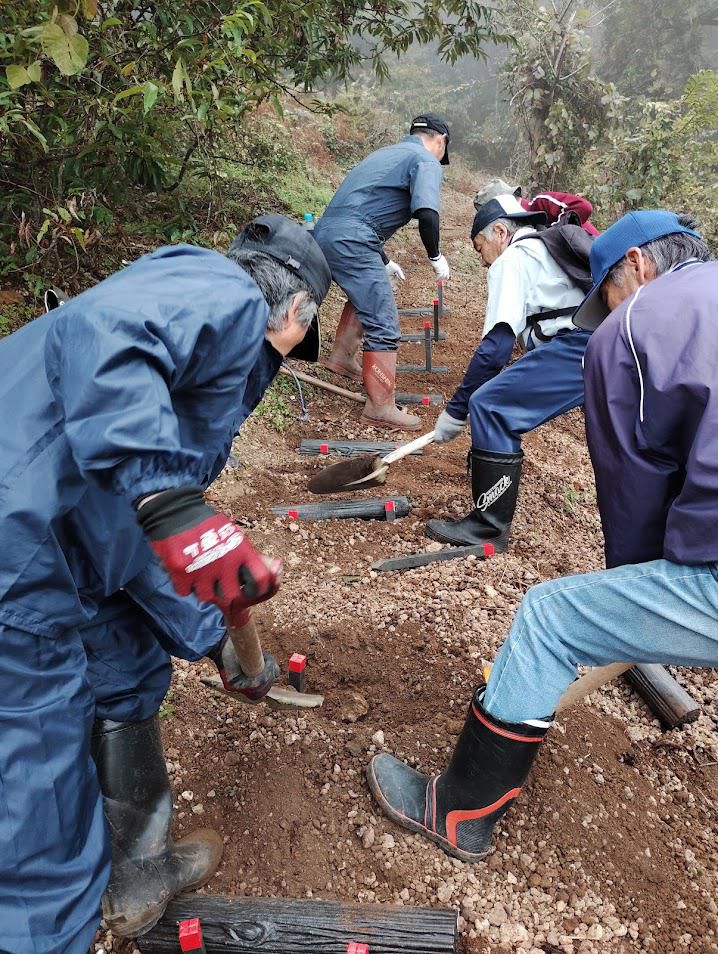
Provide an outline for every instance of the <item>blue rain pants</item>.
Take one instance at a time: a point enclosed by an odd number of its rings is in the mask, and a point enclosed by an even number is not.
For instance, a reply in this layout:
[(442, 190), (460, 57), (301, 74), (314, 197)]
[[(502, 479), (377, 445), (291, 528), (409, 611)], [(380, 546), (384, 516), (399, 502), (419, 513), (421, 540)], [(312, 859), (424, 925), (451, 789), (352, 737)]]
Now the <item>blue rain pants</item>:
[(397, 306), (382, 256), (383, 242), (371, 226), (362, 220), (340, 217), (320, 218), (313, 233), (329, 264), (333, 279), (342, 289), (353, 306), (364, 331), (363, 350), (369, 352), (397, 351), (401, 333)]
[(521, 449), (521, 435), (572, 409), (583, 405), (584, 393), (582, 359), (590, 334), (579, 329), (568, 334), (556, 337), (549, 342), (528, 352), (476, 390), (469, 399), (469, 416), (473, 448), (506, 453), (516, 453)]
[[(90, 752), (90, 738), (94, 718), (126, 722), (143, 721), (157, 712), (171, 680), (170, 649), (181, 649), (186, 658), (200, 658), (220, 639), (224, 628), (219, 610), (176, 595), (159, 565), (151, 564), (146, 573), (103, 603), (95, 619), (80, 629), (68, 629), (59, 637), (39, 635), (0, 625), (0, 719), (2, 726), (0, 753), (0, 916), (0, 950), (20, 954), (86, 954), (101, 919), (100, 904), (110, 873), (110, 843), (103, 816), (102, 798)], [(183, 648), (179, 644), (180, 630), (186, 628)], [(152, 615), (141, 608), (140, 601), (152, 608)]]

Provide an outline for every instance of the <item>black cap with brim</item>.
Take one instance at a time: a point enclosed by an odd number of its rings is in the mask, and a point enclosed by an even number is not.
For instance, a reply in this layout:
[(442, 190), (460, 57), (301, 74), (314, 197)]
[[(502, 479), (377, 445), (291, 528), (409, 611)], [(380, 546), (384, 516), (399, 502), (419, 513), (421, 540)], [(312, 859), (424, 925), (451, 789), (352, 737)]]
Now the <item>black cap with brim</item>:
[(528, 226), (547, 225), (547, 216), (542, 212), (529, 212), (523, 209), (515, 197), (507, 194), (495, 197), (482, 205), (477, 211), (472, 225), (471, 234), (472, 242), (478, 233), (498, 219), (509, 219), (519, 221)]
[[(284, 216), (277, 214), (267, 214), (255, 218), (238, 234), (229, 250), (256, 251), (271, 257), (302, 279), (312, 290), (319, 305), (324, 300), (332, 281), (331, 272), (321, 249), (311, 232)], [(318, 312), (314, 317), (302, 341), (297, 344), (287, 356), (298, 360), (317, 361), (320, 355), (321, 335)]]
[(589, 331), (594, 331), (607, 317), (610, 311), (600, 294), (600, 282), (592, 287), (577, 309), (573, 316), (573, 324), (578, 328)]
[(328, 292), (332, 279), (330, 269), (322, 251), (310, 232), (288, 218), (279, 214), (268, 214), (257, 217), (247, 224), (231, 244), (230, 251), (239, 250), (259, 252), (273, 258), (306, 282), (312, 290), (318, 303), (322, 302)]
[(413, 118), (410, 128), (410, 135), (425, 130), (431, 130), (446, 135), (446, 143), (444, 155), (440, 161), (441, 165), (449, 165), (449, 149), (450, 133), (449, 128), (445, 121), (433, 114), (423, 114)]

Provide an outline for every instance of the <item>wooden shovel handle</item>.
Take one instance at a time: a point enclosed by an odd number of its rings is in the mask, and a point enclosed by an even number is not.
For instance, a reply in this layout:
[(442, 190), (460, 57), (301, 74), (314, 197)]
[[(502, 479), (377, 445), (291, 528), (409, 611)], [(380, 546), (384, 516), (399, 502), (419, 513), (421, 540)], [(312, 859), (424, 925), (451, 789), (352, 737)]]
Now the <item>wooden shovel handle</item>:
[(390, 465), (419, 450), (427, 446), (433, 442), (435, 432), (431, 431), (421, 436), (410, 442), (404, 444), (381, 459), (381, 463), (385, 465)]
[(564, 693), (559, 701), (556, 712), (560, 712), (582, 700), (585, 696), (616, 678), (634, 665), (632, 662), (619, 662), (591, 669), (572, 683)]
[(227, 625), (227, 630), (238, 658), (241, 668), (245, 675), (251, 677), (257, 676), (263, 671), (265, 664), (261, 644), (254, 620), (250, 615), (246, 623), (237, 627)]

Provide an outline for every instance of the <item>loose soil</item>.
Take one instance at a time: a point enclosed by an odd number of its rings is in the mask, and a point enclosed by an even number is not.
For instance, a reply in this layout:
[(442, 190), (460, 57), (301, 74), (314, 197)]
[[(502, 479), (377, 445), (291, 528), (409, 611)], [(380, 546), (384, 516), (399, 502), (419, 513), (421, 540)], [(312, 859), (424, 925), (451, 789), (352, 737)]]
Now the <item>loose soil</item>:
[[(704, 708), (697, 724), (665, 734), (640, 699), (622, 682), (603, 689), (555, 723), (526, 788), (496, 833), (494, 852), (480, 865), (464, 865), (384, 819), (370, 798), (362, 773), (372, 753), (384, 748), (429, 772), (445, 767), (483, 662), (492, 661), (525, 589), (541, 580), (602, 567), (602, 540), (580, 410), (565, 416), (528, 435), (521, 495), (509, 553), (491, 559), (447, 562), (402, 573), (376, 575), (369, 567), (377, 559), (433, 548), (423, 531), (427, 518), (461, 516), (469, 506), (465, 437), (394, 466), (385, 489), (411, 498), (411, 516), (394, 522), (333, 521), (297, 524), (271, 515), (272, 504), (307, 502), (306, 482), (325, 459), (298, 456), (302, 438), (387, 438), (358, 424), (360, 406), (321, 392), (311, 403), (310, 419), (279, 434), (252, 418), (234, 447), (239, 466), (226, 469), (208, 495), (246, 525), (256, 546), (285, 560), (285, 582), (278, 596), (255, 612), (267, 648), (284, 663), (293, 651), (308, 655), (307, 689), (325, 694), (324, 708), (301, 716), (238, 705), (205, 689), (199, 680), (212, 666), (177, 662), (163, 737), (175, 791), (177, 834), (209, 824), (226, 840), (223, 864), (206, 892), (253, 896), (299, 897), (454, 906), (461, 912), (462, 952), (718, 952), (717, 860), (718, 718), (713, 671), (674, 671)], [(450, 340), (435, 346), (435, 361), (450, 367), (449, 375), (400, 375), (399, 389), (450, 396), (479, 340), (486, 294), (485, 273), (467, 241), (472, 196), (449, 181), (445, 194), (443, 245), (452, 268), (445, 325)], [(430, 305), (435, 285), (415, 230), (409, 226), (388, 248), (408, 276), (398, 293), (400, 306)], [(322, 313), (326, 329), (334, 328), (343, 301), (335, 289)], [(422, 344), (402, 344), (401, 361), (422, 361)], [(429, 430), (438, 409), (419, 408)], [(421, 328), (421, 319), (403, 319), (404, 331)]]

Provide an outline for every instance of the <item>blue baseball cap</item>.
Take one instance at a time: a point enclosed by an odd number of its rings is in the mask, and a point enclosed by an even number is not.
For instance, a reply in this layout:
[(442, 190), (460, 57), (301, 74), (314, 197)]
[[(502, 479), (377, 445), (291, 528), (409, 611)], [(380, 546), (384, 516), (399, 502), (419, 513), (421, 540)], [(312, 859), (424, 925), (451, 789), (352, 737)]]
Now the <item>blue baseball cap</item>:
[(574, 314), (573, 321), (577, 327), (593, 332), (610, 312), (599, 292), (600, 288), (611, 268), (624, 258), (629, 249), (642, 246), (671, 234), (686, 233), (701, 238), (697, 232), (681, 224), (676, 213), (665, 210), (637, 210), (626, 214), (593, 241), (590, 253), (590, 264), (593, 286)]

